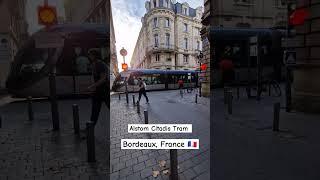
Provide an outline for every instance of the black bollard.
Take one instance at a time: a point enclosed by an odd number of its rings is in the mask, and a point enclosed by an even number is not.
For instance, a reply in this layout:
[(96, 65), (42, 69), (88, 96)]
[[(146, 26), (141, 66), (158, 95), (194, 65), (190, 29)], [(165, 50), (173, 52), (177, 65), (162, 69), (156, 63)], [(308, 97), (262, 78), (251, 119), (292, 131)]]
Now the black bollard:
[(224, 87), (224, 104), (227, 104), (227, 92), (228, 88)]
[(280, 103), (275, 103), (274, 106), (274, 111), (273, 126), (273, 131), (279, 131), (279, 127), (280, 111)]
[(132, 95), (133, 101), (133, 105), (135, 105), (135, 95)]
[(230, 90), (226, 92), (228, 93), (225, 95), (227, 95), (227, 99), (228, 111), (229, 114), (232, 114), (232, 102), (233, 98), (232, 91)]
[(34, 114), (32, 106), (32, 98), (30, 95), (27, 99), (28, 105), (28, 113), (29, 121), (35, 120), (34, 119)]
[(79, 109), (77, 104), (73, 104), (72, 108), (73, 110), (73, 114), (74, 128), (74, 132), (75, 134), (79, 134), (80, 127), (79, 126)]
[(138, 101), (137, 106), (137, 113), (140, 114), (140, 105)]
[(237, 99), (240, 99), (240, 88), (241, 87), (237, 86)]
[(202, 95), (201, 88), (201, 83), (200, 81), (199, 92), (199, 97), (203, 96)]
[(146, 110), (144, 110), (145, 125), (146, 124), (148, 124), (148, 111)]
[(177, 150), (175, 149), (170, 149), (170, 169), (171, 173), (170, 176), (170, 180), (178, 180), (178, 159)]
[(118, 96), (119, 94), (119, 100), (121, 100), (121, 94), (119, 92)]
[(50, 73), (49, 75), (50, 93), (51, 109), (52, 113), (53, 129), (54, 130), (59, 130), (59, 119), (58, 104), (56, 94), (56, 77), (55, 73)]
[(2, 128), (2, 116), (0, 114), (0, 128)]
[(94, 162), (96, 161), (95, 156), (95, 145), (94, 128), (94, 122), (89, 121), (89, 122), (86, 123), (87, 137), (87, 152), (88, 162)]
[(269, 86), (268, 89), (269, 87), (268, 91), (270, 91), (268, 93), (270, 97), (271, 95), (271, 84), (267, 85)]
[(198, 103), (198, 94), (196, 94), (195, 99), (195, 103)]

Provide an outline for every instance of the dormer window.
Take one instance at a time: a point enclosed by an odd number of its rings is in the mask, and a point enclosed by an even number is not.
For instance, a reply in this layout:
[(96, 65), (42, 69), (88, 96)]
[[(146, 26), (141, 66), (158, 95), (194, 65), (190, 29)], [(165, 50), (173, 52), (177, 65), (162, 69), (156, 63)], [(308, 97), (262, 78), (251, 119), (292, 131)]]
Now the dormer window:
[(187, 8), (183, 8), (183, 13), (184, 15), (188, 15), (187, 12)]

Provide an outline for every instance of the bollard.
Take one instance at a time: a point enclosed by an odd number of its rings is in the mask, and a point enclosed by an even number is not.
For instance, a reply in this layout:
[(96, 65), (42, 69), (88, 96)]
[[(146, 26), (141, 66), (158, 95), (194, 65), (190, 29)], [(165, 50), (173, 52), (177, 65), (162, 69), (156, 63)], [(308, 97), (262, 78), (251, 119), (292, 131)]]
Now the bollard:
[(175, 149), (170, 149), (170, 170), (171, 172), (170, 176), (170, 180), (178, 180), (178, 163), (177, 150)]
[(146, 110), (144, 110), (145, 125), (146, 124), (148, 124), (148, 111)]
[(227, 92), (227, 99), (228, 113), (231, 114), (232, 114), (232, 99), (233, 99), (232, 95), (232, 91), (230, 90), (228, 91)]
[(240, 99), (240, 89), (238, 85), (237, 88), (237, 99)]
[(135, 107), (135, 95), (132, 95), (133, 100), (133, 104)]
[(269, 84), (269, 88), (268, 90), (269, 92), (268, 93), (270, 97), (271, 95), (271, 84)]
[(59, 130), (59, 117), (58, 106), (56, 94), (56, 82), (55, 75), (54, 73), (50, 73), (49, 76), (50, 94), (51, 108), (52, 116), (53, 126), (53, 130)]
[(129, 103), (129, 101), (128, 92), (126, 92), (126, 99), (128, 105)]
[(199, 102), (198, 101), (198, 94), (196, 94), (195, 99), (195, 103)]
[(28, 98), (27, 96), (28, 107), (28, 111), (29, 121), (35, 120), (34, 119), (34, 114), (32, 106), (32, 98), (30, 95)]
[(199, 97), (203, 96), (202, 95), (201, 88), (201, 83), (200, 81), (199, 92)]
[(2, 128), (2, 116), (0, 114), (0, 128)]
[(224, 87), (224, 104), (227, 104), (227, 92), (228, 88)]
[(183, 91), (184, 90), (180, 89), (180, 95), (182, 99), (183, 97)]
[(140, 105), (138, 101), (137, 106), (137, 113), (140, 114)]
[(86, 123), (87, 137), (87, 152), (88, 162), (93, 162), (97, 161), (95, 159), (95, 145), (94, 128), (94, 122), (91, 121)]
[(119, 94), (119, 100), (121, 100), (121, 94), (119, 92), (118, 96)]
[(279, 131), (279, 127), (280, 111), (280, 103), (275, 103), (274, 106), (274, 112), (273, 127), (273, 131)]
[(80, 130), (79, 123), (79, 109), (77, 104), (73, 104), (72, 109), (73, 107), (73, 114), (74, 128), (74, 132), (75, 134), (79, 134), (79, 128)]

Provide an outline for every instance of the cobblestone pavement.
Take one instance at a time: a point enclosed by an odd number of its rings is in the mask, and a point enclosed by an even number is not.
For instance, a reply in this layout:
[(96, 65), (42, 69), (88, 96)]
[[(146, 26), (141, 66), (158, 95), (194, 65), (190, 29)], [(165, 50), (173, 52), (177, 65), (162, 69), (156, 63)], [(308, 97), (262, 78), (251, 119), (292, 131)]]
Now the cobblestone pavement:
[[(109, 165), (107, 158), (108, 147), (106, 142), (106, 124), (108, 115), (106, 109), (102, 112), (95, 131), (96, 137), (96, 163), (87, 163), (87, 157), (85, 133), (85, 123), (89, 119), (91, 104), (87, 98), (80, 100), (67, 100), (59, 101), (60, 123), (60, 131), (52, 132), (51, 112), (49, 103), (44, 100), (39, 100), (33, 103), (33, 108), (35, 112), (35, 118), (31, 123), (27, 118), (27, 103), (22, 101), (3, 105), (0, 109), (0, 113), (2, 117), (2, 127), (0, 131), (0, 180), (4, 179), (9, 180), (19, 180), (23, 179), (32, 180), (67, 180), (82, 179), (80, 180), (108, 179)], [(72, 105), (75, 103), (79, 105), (80, 113), (80, 127), (82, 130), (80, 136), (76, 136), (73, 132)], [(5, 102), (1, 98), (0, 102)], [(6, 101), (9, 102), (9, 97)]]
[[(125, 179), (129, 180), (140, 179), (169, 179), (169, 175), (164, 172), (170, 169), (169, 154), (169, 150), (120, 150), (120, 140), (123, 138), (143, 138), (147, 139), (152, 138), (200, 138), (200, 150), (178, 150), (178, 169), (180, 179), (196, 179), (203, 180), (210, 179), (209, 166), (210, 168), (209, 137), (209, 116), (209, 98), (199, 98), (198, 104), (194, 103), (195, 93), (185, 94), (183, 98), (180, 97), (179, 91), (162, 91), (160, 92), (149, 92), (148, 95), (151, 103), (146, 105), (144, 99), (141, 100), (141, 113), (137, 114), (136, 106), (133, 105), (132, 94), (129, 94), (129, 104), (126, 104), (125, 95), (121, 94), (121, 100), (118, 99), (118, 95), (113, 95), (111, 99), (111, 179)], [(129, 134), (127, 130), (128, 124), (133, 123), (137, 124), (144, 123), (143, 110), (148, 110), (149, 114), (149, 123), (193, 123), (193, 134)], [(156, 177), (152, 176), (153, 171), (159, 171), (160, 175)], [(166, 161), (165, 167), (160, 166), (159, 161)], [(135, 93), (136, 101), (138, 96)]]
[(241, 88), (241, 95), (240, 99), (234, 98), (233, 105), (233, 115), (227, 115), (223, 101), (223, 93), (221, 89), (215, 89), (213, 93), (213, 97), (211, 101), (211, 116), (213, 124), (213, 138), (211, 139), (214, 143), (213, 163), (214, 171), (211, 175), (214, 179), (219, 180), (257, 179), (262, 180), (300, 180), (302, 179), (315, 180), (320, 178), (320, 174), (318, 168), (320, 164), (320, 158), (319, 153), (320, 147), (319, 143), (320, 133), (319, 129), (320, 125), (320, 115), (295, 112), (287, 113), (284, 108), (280, 110), (280, 132), (272, 132), (273, 118), (273, 104), (277, 102), (281, 102), (281, 107), (284, 107), (284, 97), (280, 98), (264, 96), (259, 103), (254, 99), (249, 99), (245, 97), (245, 90)]

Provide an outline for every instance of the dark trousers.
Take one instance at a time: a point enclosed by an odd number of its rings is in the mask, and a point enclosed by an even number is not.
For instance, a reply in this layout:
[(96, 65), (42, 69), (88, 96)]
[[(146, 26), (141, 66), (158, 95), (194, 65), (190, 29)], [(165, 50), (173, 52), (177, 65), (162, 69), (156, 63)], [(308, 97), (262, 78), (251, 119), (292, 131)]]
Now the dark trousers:
[(98, 120), (99, 116), (99, 115), (103, 101), (105, 103), (108, 108), (109, 109), (110, 109), (110, 105), (109, 102), (110, 98), (106, 97), (106, 95), (102, 95), (99, 93), (95, 93), (92, 97), (92, 106), (91, 117), (91, 121), (95, 123), (94, 124), (95, 126)]
[(147, 102), (149, 102), (149, 100), (147, 96), (146, 92), (147, 91), (143, 88), (139, 90), (139, 95), (138, 102), (140, 102), (142, 94), (143, 96), (144, 94), (144, 98), (145, 97)]

